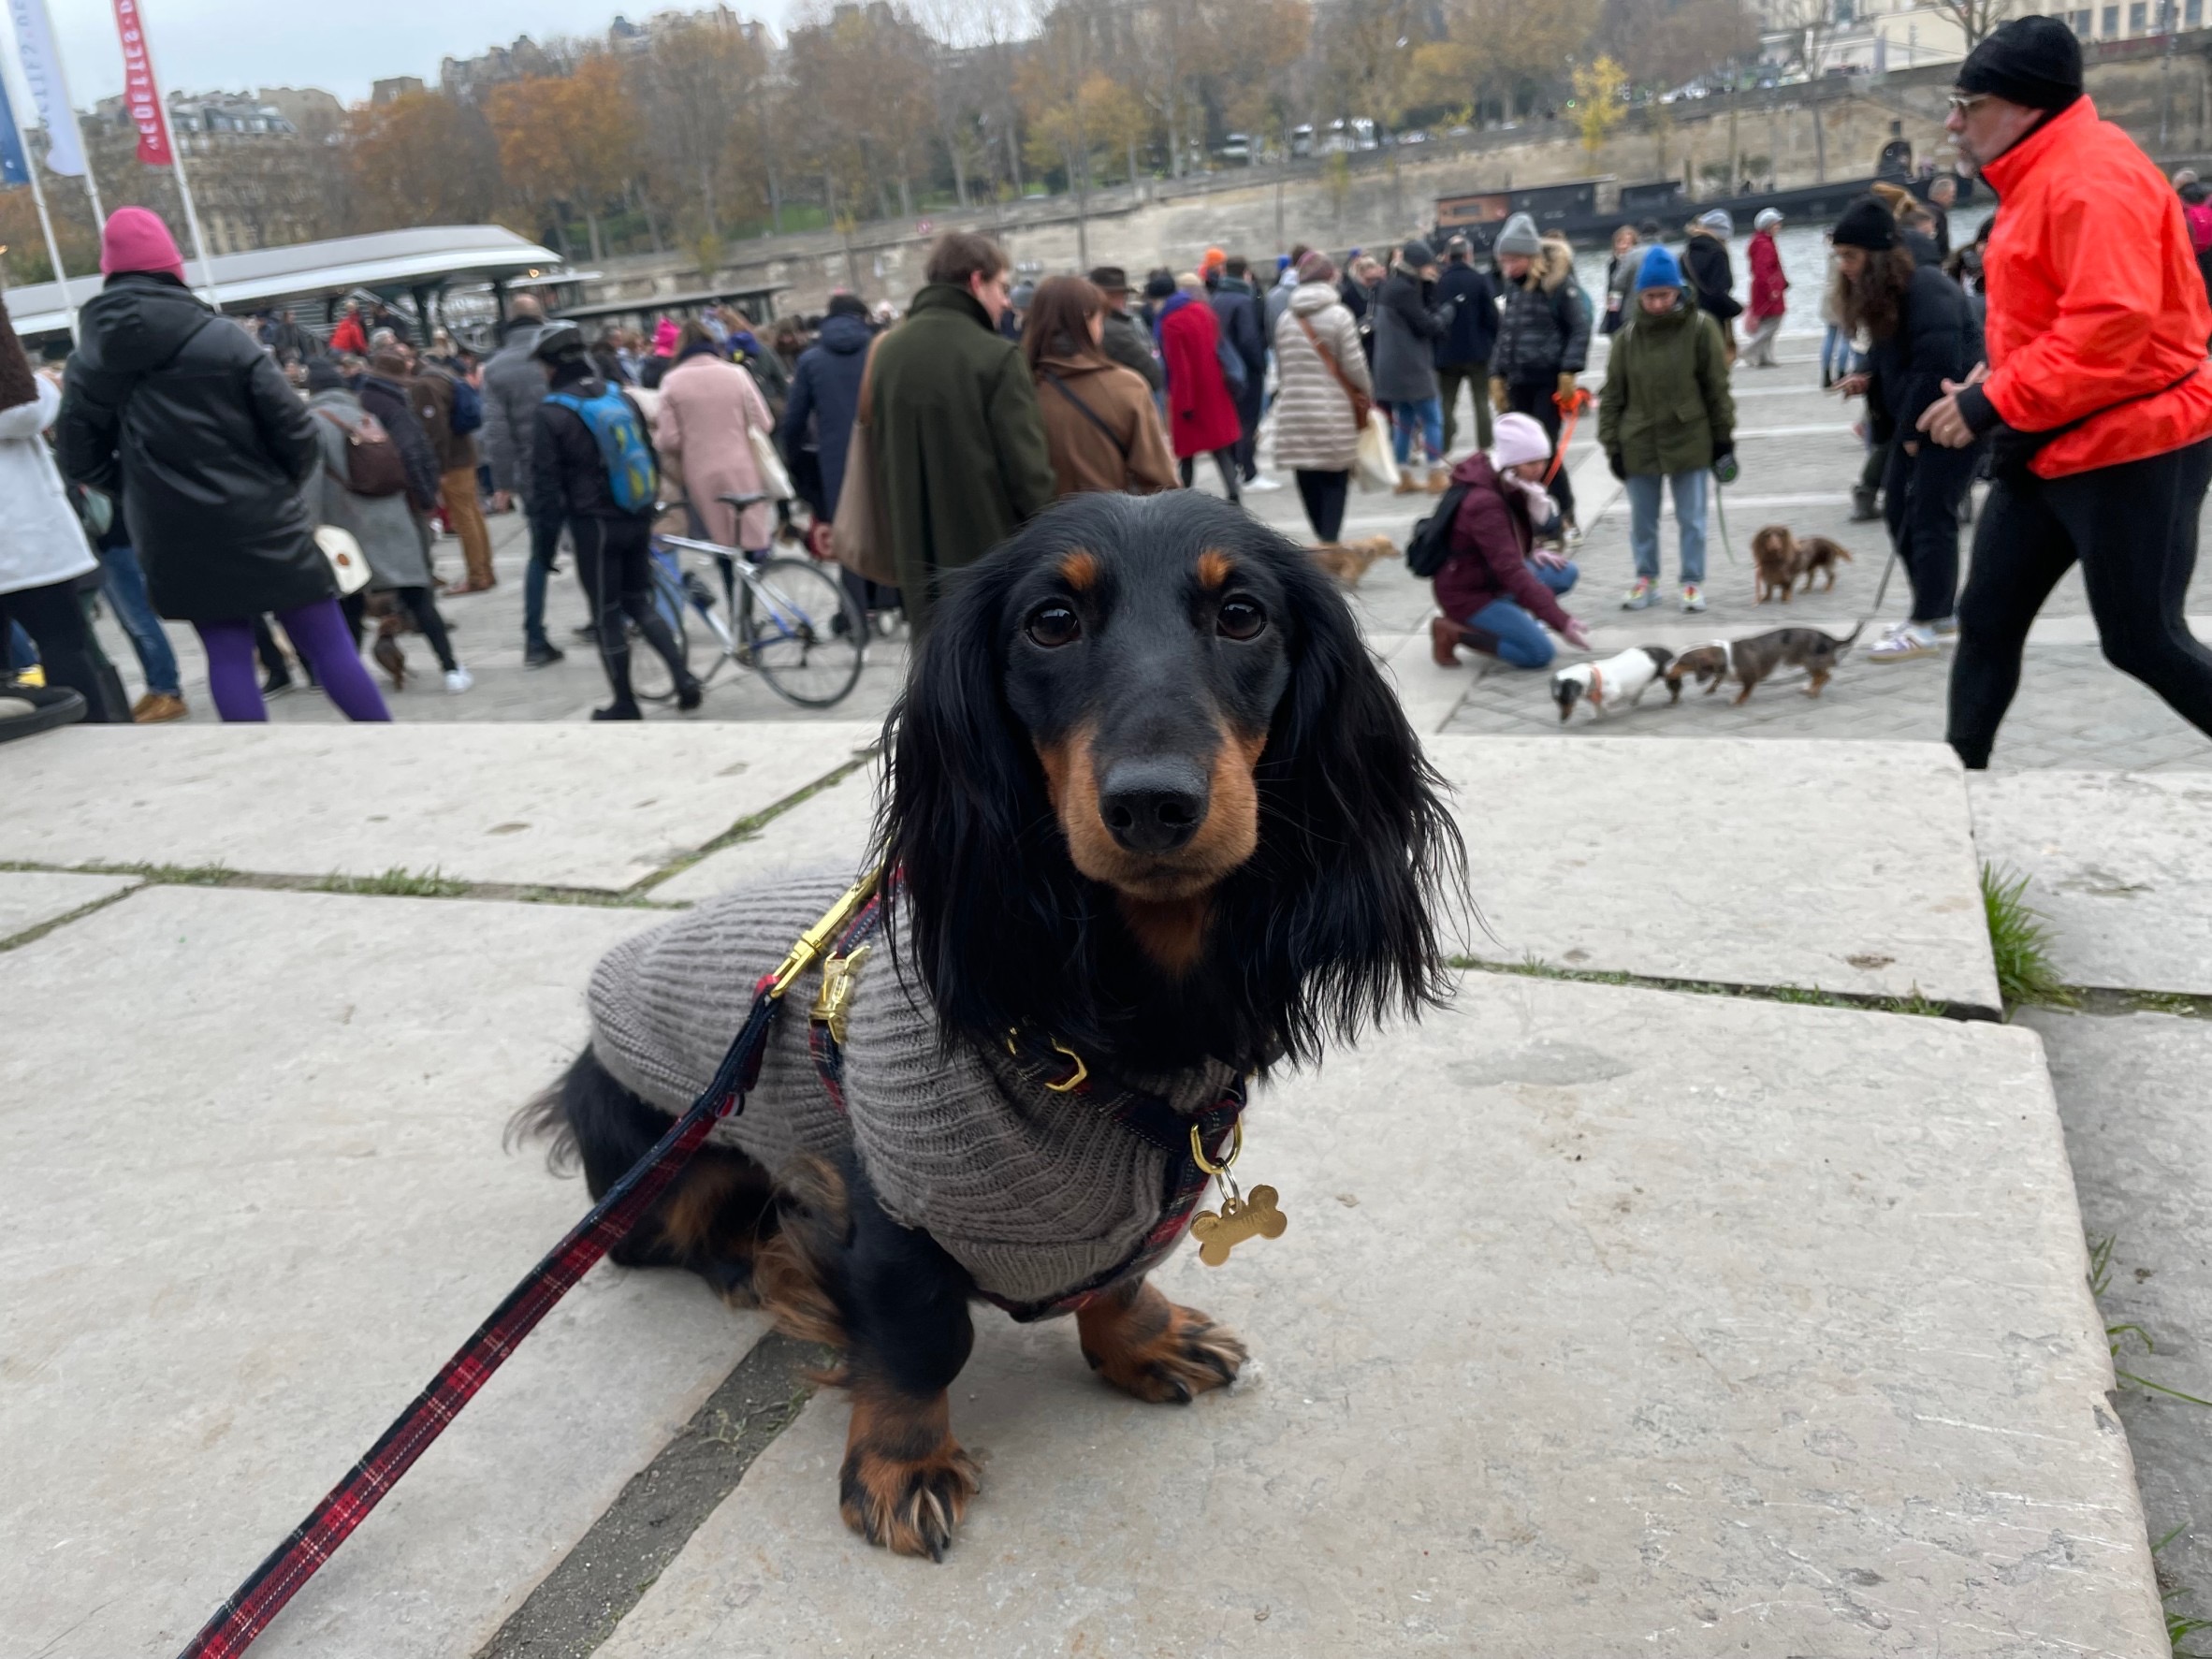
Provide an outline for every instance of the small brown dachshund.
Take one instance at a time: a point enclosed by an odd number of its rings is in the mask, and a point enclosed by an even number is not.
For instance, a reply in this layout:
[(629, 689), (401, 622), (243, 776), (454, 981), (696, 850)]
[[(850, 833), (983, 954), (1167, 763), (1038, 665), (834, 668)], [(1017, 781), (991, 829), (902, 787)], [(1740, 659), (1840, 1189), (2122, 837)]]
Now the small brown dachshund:
[(1818, 536), (1797, 538), (1786, 525), (1768, 525), (1753, 537), (1752, 548), (1757, 574), (1757, 603), (1765, 603), (1772, 593), (1787, 604), (1800, 576), (1804, 577), (1805, 590), (1810, 592), (1815, 574), (1825, 571), (1827, 578), (1823, 591), (1831, 590), (1835, 585), (1837, 561), (1853, 561), (1849, 551), (1828, 538)]

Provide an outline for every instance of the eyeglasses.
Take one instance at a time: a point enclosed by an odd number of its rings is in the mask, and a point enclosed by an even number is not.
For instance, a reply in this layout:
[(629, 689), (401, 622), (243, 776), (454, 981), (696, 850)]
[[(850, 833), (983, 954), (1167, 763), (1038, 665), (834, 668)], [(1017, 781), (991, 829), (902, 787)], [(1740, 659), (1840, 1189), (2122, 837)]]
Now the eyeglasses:
[(1951, 110), (1961, 115), (1969, 114), (1974, 107), (1985, 101), (1993, 95), (1960, 95), (1953, 94), (1946, 98)]

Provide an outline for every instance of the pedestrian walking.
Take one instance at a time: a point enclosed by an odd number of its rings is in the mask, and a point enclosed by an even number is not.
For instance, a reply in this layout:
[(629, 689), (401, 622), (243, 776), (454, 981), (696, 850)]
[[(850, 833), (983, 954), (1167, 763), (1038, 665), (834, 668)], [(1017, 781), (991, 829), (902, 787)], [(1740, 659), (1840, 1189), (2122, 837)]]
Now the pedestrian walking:
[(2083, 86), (2080, 43), (2061, 20), (2032, 15), (2003, 23), (1961, 63), (1946, 128), (2003, 204), (1986, 249), (1986, 371), (1947, 384), (1915, 426), (1932, 443), (1957, 450), (1988, 434), (1995, 479), (1977, 526), (1950, 687), (1948, 739), (1968, 768), (1986, 767), (1997, 732), (2017, 686), (2025, 636), (2045, 597), (2078, 559), (2105, 658), (2147, 685), (2201, 731), (2212, 735), (2212, 653), (2190, 633), (2181, 609), (2196, 558), (2199, 518), (2212, 468), (2212, 372), (2204, 355), (2212, 317), (2178, 202), (2161, 174), (2119, 126), (2101, 121)]
[[(790, 394), (779, 428), (779, 444), (796, 488), (812, 513), (808, 550), (823, 560), (831, 555), (831, 534), (847, 472), (848, 454), (873, 333), (865, 302), (851, 293), (831, 295), (815, 343), (800, 354), (792, 371)], [(864, 612), (897, 608), (896, 588), (873, 583), (854, 571), (842, 571), (841, 580)], [(811, 449), (813, 465), (800, 464)]]
[[(1572, 250), (1563, 239), (1539, 236), (1532, 217), (1517, 212), (1507, 219), (1493, 245), (1506, 293), (1492, 360), (1490, 392), (1495, 413), (1525, 413), (1536, 420), (1556, 445), (1563, 420), (1562, 401), (1576, 398), (1579, 374), (1585, 366), (1593, 322), (1591, 307), (1574, 277)], [(1559, 508), (1563, 533), (1571, 541), (1579, 541), (1569, 466), (1562, 459), (1549, 490)]]
[(1690, 223), (1681, 263), (1690, 282), (1696, 305), (1718, 322), (1730, 364), (1738, 357), (1733, 320), (1745, 309), (1733, 296), (1733, 269), (1726, 241), (1733, 236), (1733, 218), (1724, 210), (1712, 209)]
[[(706, 539), (757, 560), (767, 557), (774, 536), (777, 510), (765, 497), (751, 435), (774, 429), (765, 397), (749, 371), (727, 360), (701, 323), (688, 322), (679, 334), (675, 360), (662, 378), (652, 431), (662, 467), (662, 493), (673, 500), (678, 488)], [(741, 512), (720, 498), (731, 495), (764, 497)], [(725, 587), (735, 603), (735, 568), (724, 571)]]
[(1347, 256), (1347, 264), (1339, 286), (1340, 297), (1354, 317), (1361, 337), (1362, 350), (1372, 367), (1375, 352), (1373, 304), (1385, 274), (1379, 261), (1355, 248)]
[(1152, 392), (1157, 393), (1164, 385), (1164, 375), (1146, 327), (1128, 312), (1131, 290), (1123, 268), (1108, 266), (1093, 269), (1088, 279), (1100, 293), (1106, 306), (1099, 343), (1109, 359), (1138, 373)]
[(1185, 273), (1177, 279), (1178, 292), (1161, 306), (1157, 329), (1167, 377), (1167, 405), (1171, 443), (1178, 461), (1181, 482), (1187, 488), (1192, 482), (1196, 456), (1211, 454), (1222, 477), (1226, 496), (1232, 503), (1241, 501), (1236, 449), (1241, 428), (1222, 360), (1222, 345), (1215, 313), (1207, 303), (1203, 280), (1196, 273)]
[(388, 710), (360, 661), (336, 597), (336, 582), (298, 494), (321, 453), (312, 418), (272, 358), (185, 288), (182, 256), (162, 220), (148, 210), (128, 206), (110, 214), (102, 235), (103, 288), (80, 312), (79, 349), (68, 363), (57, 434), (63, 471), (74, 481), (121, 498), (158, 614), (193, 624), (207, 650), (211, 699), (224, 720), (265, 720), (266, 707), (255, 673), (254, 621), (273, 612), (333, 703), (353, 720), (388, 720)]
[(1091, 490), (1151, 493), (1178, 487), (1178, 475), (1151, 394), (1141, 376), (1107, 358), (1101, 347), (1105, 302), (1098, 288), (1081, 277), (1049, 277), (1038, 286), (1025, 323), (1022, 351), (1033, 376), (1058, 496)]
[[(535, 348), (546, 392), (533, 414), (531, 522), (568, 528), (575, 552), (578, 573), (591, 613), (598, 651), (613, 694), (609, 706), (593, 711), (593, 720), (627, 721), (642, 719), (632, 678), (629, 632), (633, 625), (668, 666), (681, 709), (697, 708), (704, 693), (652, 599), (648, 562), (657, 476), (646, 416), (628, 394), (599, 378), (580, 331), (571, 323), (554, 322), (540, 332)], [(626, 473), (633, 463), (646, 476), (642, 501), (628, 503), (616, 495), (614, 465), (618, 458)]]
[[(371, 573), (367, 592), (385, 594), (414, 622), (437, 658), (448, 693), (464, 693), (473, 686), (473, 677), (455, 656), (446, 627), (431, 595), (432, 574), (404, 489), (378, 496), (353, 488), (351, 452), (381, 432), (357, 394), (344, 384), (335, 365), (320, 357), (308, 363), (308, 413), (315, 420), (320, 461), (302, 486), (302, 503), (313, 523), (343, 529), (359, 545)], [(392, 633), (379, 633), (375, 655), (400, 691), (404, 689), (407, 668), (398, 639)], [(357, 644), (359, 611), (348, 618)]]
[(1435, 371), (1441, 410), (1443, 452), (1448, 457), (1456, 446), (1458, 406), (1463, 387), (1472, 406), (1477, 449), (1488, 449), (1492, 434), (1492, 415), (1488, 396), (1491, 360), (1498, 327), (1497, 290), (1489, 273), (1473, 264), (1468, 239), (1455, 235), (1446, 244), (1446, 263), (1435, 284), (1438, 304), (1451, 306), (1447, 330), (1434, 342)]
[(1351, 476), (1373, 384), (1357, 323), (1337, 288), (1335, 266), (1324, 253), (1311, 252), (1302, 261), (1297, 283), (1273, 337), (1278, 370), (1273, 454), (1277, 466), (1290, 468), (1316, 540), (1324, 549), (1339, 546)]
[(1787, 282), (1774, 235), (1784, 220), (1779, 211), (1769, 208), (1757, 213), (1748, 251), (1751, 276), (1751, 296), (1747, 310), (1752, 321), (1752, 332), (1745, 347), (1744, 361), (1753, 368), (1778, 367), (1772, 349), (1786, 311)]
[[(1377, 294), (1374, 308), (1375, 347), (1373, 365), (1375, 397), (1391, 410), (1394, 452), (1400, 473), (1398, 493), (1442, 493), (1447, 483), (1442, 407), (1435, 364), (1436, 346), (1449, 335), (1453, 306), (1437, 289), (1438, 268), (1429, 244), (1417, 239), (1405, 242)], [(1426, 467), (1425, 476), (1413, 466), (1417, 442)]]
[(1841, 382), (1842, 396), (1877, 396), (1897, 435), (1888, 447), (1882, 486), (1891, 546), (1912, 586), (1913, 601), (1907, 620), (1893, 626), (1866, 653), (1875, 662), (1893, 662), (1933, 654), (1955, 639), (1959, 511), (1981, 459), (1979, 444), (1955, 449), (1928, 443), (1916, 431), (1920, 415), (1942, 396), (1944, 382), (1961, 382), (1982, 357), (1981, 340), (1965, 293), (1937, 268), (1916, 264), (1899, 242), (1896, 220), (1883, 202), (1870, 195), (1847, 210), (1834, 228), (1837, 309), (1847, 327), (1870, 339), (1867, 369)]
[[(182, 692), (178, 659), (149, 597), (144, 573), (133, 545), (122, 500), (72, 484), (80, 517), (101, 565), (100, 590), (131, 643), (148, 688), (129, 709), (133, 723), (161, 723), (187, 717), (189, 710)], [(103, 512), (107, 521), (104, 529), (98, 522)]]
[(87, 625), (77, 586), (98, 566), (43, 437), (62, 411), (63, 397), (50, 375), (34, 372), (4, 305), (0, 307), (0, 645), (20, 626), (36, 646), (49, 696), (29, 697), (0, 688), (0, 739), (79, 719), (97, 723), (122, 722), (130, 717), (112, 701), (98, 648)]
[(1733, 456), (1734, 412), (1724, 348), (1717, 323), (1685, 298), (1683, 272), (1675, 255), (1661, 245), (1646, 249), (1635, 283), (1632, 322), (1616, 336), (1599, 404), (1599, 442), (1613, 475), (1623, 482), (1631, 509), (1630, 543), (1637, 575), (1622, 608), (1640, 611), (1657, 603), (1660, 570), (1659, 522), (1663, 485), (1673, 498), (1678, 531), (1681, 609), (1689, 614), (1703, 611), (1709, 474)]
[(1210, 298), (1225, 350), (1235, 357), (1242, 370), (1241, 378), (1231, 379), (1230, 389), (1241, 430), (1234, 447), (1240, 481), (1244, 488), (1269, 490), (1279, 488), (1274, 481), (1260, 478), (1256, 458), (1259, 428), (1266, 404), (1267, 342), (1264, 301), (1251, 279), (1249, 263), (1243, 255), (1227, 256), (1213, 283)]
[(1618, 332), (1628, 321), (1635, 279), (1641, 265), (1638, 232), (1633, 226), (1622, 225), (1612, 232), (1607, 275), (1605, 313), (1600, 324), (1600, 332), (1608, 337)]
[(1010, 270), (1004, 251), (981, 235), (954, 230), (938, 239), (906, 319), (883, 336), (873, 351), (866, 412), (877, 484), (907, 615), (916, 629), (926, 629), (943, 577), (977, 560), (1054, 500), (1054, 477), (1033, 381), (1017, 347), (996, 333), (1008, 303)]
[(1946, 260), (1952, 253), (1949, 215), (1957, 198), (1957, 181), (1954, 174), (1941, 173), (1932, 178), (1928, 186), (1925, 206), (1934, 220), (1932, 234), (1940, 256)]
[(1463, 460), (1452, 470), (1453, 484), (1466, 486), (1451, 525), (1450, 551), (1432, 582), (1440, 615), (1430, 623), (1433, 659), (1442, 668), (1458, 666), (1458, 649), (1468, 648), (1525, 671), (1547, 667), (1556, 655), (1546, 627), (1579, 648), (1589, 646), (1588, 629), (1559, 604), (1579, 578), (1576, 565), (1558, 554), (1537, 548), (1535, 539), (1559, 510), (1540, 481), (1551, 453), (1552, 439), (1532, 416), (1506, 412), (1496, 422), (1492, 448)]
[(491, 589), (496, 584), (488, 530), (482, 509), (477, 474), (479, 457), (476, 433), (483, 424), (482, 398), (452, 359), (427, 355), (415, 367), (411, 388), (411, 407), (427, 438), (440, 476), (437, 503), (461, 546), (465, 575), (463, 583), (451, 591), (467, 594)]
[(1304, 243), (1296, 243), (1283, 262), (1266, 297), (1264, 310), (1265, 334), (1272, 349), (1282, 316), (1287, 312), (1291, 295), (1302, 281), (1299, 273), (1304, 260), (1313, 250)]
[(533, 353), (545, 326), (539, 302), (527, 296), (515, 300), (500, 349), (487, 361), (483, 369), (484, 438), (493, 479), (495, 511), (518, 504), (528, 520), (529, 560), (524, 577), (524, 667), (534, 670), (561, 662), (565, 653), (549, 640), (544, 624), (547, 581), (558, 565), (560, 525), (527, 518), (536, 498), (531, 480), (536, 412), (545, 396), (545, 374)]
[(329, 337), (329, 349), (335, 355), (365, 357), (369, 350), (369, 335), (362, 319), (359, 301), (348, 298), (342, 305), (340, 317)]

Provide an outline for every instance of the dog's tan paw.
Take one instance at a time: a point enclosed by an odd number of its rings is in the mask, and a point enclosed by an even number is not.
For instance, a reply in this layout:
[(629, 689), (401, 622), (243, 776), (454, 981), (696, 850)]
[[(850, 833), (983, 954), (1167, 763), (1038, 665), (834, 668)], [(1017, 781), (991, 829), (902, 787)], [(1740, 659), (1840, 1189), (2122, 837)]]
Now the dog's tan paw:
[(840, 1473), (840, 1512), (847, 1524), (870, 1542), (901, 1553), (940, 1560), (978, 1488), (981, 1471), (945, 1428), (945, 1397), (924, 1402), (907, 1401), (857, 1390), (846, 1456)]
[(1250, 1354), (1239, 1338), (1201, 1312), (1172, 1303), (1148, 1284), (1124, 1302), (1096, 1304), (1078, 1313), (1079, 1334), (1084, 1359), (1108, 1383), (1146, 1402), (1187, 1404), (1199, 1394), (1232, 1383)]

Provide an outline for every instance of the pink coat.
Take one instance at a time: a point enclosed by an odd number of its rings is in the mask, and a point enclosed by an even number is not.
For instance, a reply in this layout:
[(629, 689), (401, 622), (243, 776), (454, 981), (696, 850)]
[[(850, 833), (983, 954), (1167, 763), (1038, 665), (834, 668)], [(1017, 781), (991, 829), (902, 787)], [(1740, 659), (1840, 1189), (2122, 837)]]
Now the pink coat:
[(773, 431), (769, 410), (750, 374), (741, 367), (703, 353), (677, 363), (662, 380), (654, 439), (661, 455), (678, 468), (688, 499), (706, 527), (709, 540), (746, 550), (761, 550), (770, 546), (775, 525), (774, 503), (765, 502), (748, 508), (740, 518), (719, 496), (762, 493), (762, 484), (747, 430)]

